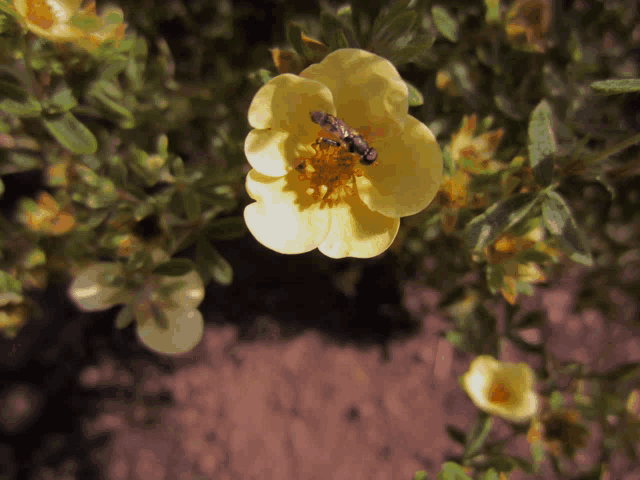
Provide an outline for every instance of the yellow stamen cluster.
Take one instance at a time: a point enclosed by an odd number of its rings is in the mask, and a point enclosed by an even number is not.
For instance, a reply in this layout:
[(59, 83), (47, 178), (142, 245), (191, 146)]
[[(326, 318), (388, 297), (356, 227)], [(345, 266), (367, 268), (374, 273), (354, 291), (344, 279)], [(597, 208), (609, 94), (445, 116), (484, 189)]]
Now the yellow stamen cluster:
[(344, 145), (337, 146), (321, 141), (321, 136), (312, 144), (315, 154), (310, 158), (301, 157), (296, 169), (301, 173), (297, 176), (300, 181), (309, 181), (310, 185), (305, 191), (316, 201), (321, 200), (321, 207), (335, 205), (341, 199), (355, 193), (355, 177), (364, 175), (362, 169), (357, 167), (360, 157), (356, 154), (349, 152)]

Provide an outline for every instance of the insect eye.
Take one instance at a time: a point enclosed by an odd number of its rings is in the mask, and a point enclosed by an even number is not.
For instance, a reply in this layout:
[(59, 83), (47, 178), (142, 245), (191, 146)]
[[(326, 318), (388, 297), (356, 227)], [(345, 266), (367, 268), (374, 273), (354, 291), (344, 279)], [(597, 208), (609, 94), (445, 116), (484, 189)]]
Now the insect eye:
[(372, 163), (377, 159), (377, 152), (374, 148), (370, 148), (366, 153), (364, 157), (367, 161), (367, 162)]

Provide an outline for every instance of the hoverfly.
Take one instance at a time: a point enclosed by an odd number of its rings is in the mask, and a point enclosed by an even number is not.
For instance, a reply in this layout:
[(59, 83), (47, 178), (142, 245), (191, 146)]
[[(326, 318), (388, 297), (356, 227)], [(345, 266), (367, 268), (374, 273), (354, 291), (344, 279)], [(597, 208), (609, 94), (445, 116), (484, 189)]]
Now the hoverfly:
[[(328, 113), (321, 111), (312, 111), (310, 114), (312, 121), (342, 140), (346, 145), (349, 152), (355, 153), (361, 157), (360, 162), (366, 165), (371, 165), (377, 160), (377, 152), (374, 148), (369, 146), (363, 136), (358, 133), (358, 131), (350, 127), (343, 121)], [(338, 147), (341, 143), (330, 139), (323, 139), (324, 142)]]

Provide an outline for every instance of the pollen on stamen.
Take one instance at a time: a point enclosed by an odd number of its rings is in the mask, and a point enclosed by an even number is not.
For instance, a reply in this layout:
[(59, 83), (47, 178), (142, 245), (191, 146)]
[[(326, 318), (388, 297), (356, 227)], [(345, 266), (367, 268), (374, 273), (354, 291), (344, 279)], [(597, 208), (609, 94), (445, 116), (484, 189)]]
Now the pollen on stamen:
[(363, 176), (363, 170), (357, 167), (359, 157), (351, 152), (343, 145), (338, 142), (333, 143), (322, 141), (318, 139), (311, 145), (315, 155), (298, 159), (295, 170), (300, 173), (297, 177), (300, 182), (309, 181), (309, 187), (305, 189), (305, 193), (310, 196), (316, 201), (321, 201), (323, 206), (337, 203), (344, 197), (355, 194), (355, 176)]

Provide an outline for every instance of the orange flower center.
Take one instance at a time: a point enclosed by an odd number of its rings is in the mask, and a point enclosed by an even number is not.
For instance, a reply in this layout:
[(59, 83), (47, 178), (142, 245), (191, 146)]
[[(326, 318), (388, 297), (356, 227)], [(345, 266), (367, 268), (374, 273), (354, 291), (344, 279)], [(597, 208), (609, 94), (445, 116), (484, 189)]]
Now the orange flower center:
[(54, 23), (54, 19), (53, 12), (46, 0), (32, 0), (27, 2), (27, 8), (26, 17), (29, 22), (45, 30), (49, 29)]
[(511, 391), (507, 387), (504, 383), (500, 382), (495, 382), (491, 387), (489, 394), (489, 400), (493, 403), (498, 403), (502, 404), (507, 403), (510, 399), (512, 395)]
[(337, 204), (342, 198), (355, 194), (355, 177), (364, 175), (362, 169), (357, 167), (360, 159), (359, 155), (350, 152), (342, 143), (338, 146), (322, 141), (323, 134), (312, 144), (315, 154), (309, 158), (301, 158), (296, 168), (300, 173), (297, 178), (301, 181), (309, 181), (309, 186), (305, 191), (316, 201), (321, 201), (321, 206)]

